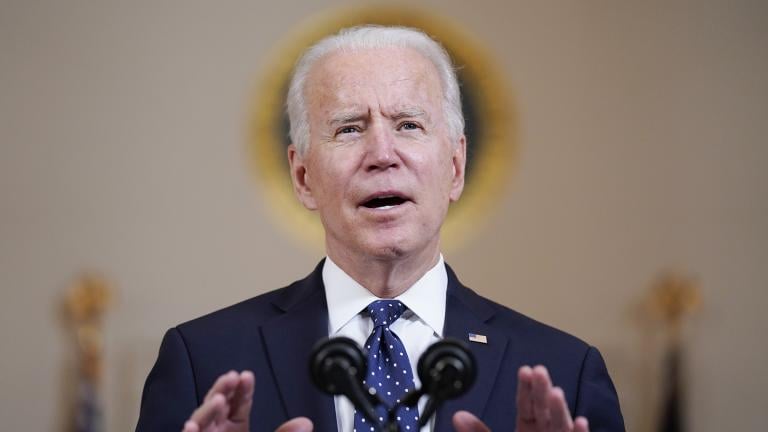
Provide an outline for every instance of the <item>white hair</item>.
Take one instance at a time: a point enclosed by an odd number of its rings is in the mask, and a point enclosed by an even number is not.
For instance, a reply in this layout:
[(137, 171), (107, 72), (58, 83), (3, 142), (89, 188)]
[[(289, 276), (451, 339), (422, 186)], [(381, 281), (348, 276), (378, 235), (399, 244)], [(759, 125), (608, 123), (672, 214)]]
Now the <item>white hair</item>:
[(449, 136), (456, 142), (464, 130), (464, 118), (462, 112), (460, 91), (454, 67), (446, 50), (437, 42), (421, 31), (413, 28), (392, 26), (363, 25), (344, 29), (321, 40), (306, 50), (295, 66), (288, 90), (286, 105), (290, 123), (290, 139), (301, 155), (309, 148), (310, 127), (305, 95), (306, 82), (313, 65), (320, 59), (336, 51), (386, 48), (393, 47), (410, 48), (421, 54), (435, 66), (441, 81), (444, 96), (443, 105), (444, 117), (447, 124)]

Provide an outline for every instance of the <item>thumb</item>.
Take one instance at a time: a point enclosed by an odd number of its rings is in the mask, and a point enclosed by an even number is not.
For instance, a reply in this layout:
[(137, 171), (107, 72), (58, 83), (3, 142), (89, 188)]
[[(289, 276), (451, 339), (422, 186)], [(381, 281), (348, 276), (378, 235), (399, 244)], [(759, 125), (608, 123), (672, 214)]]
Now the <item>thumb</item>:
[(475, 416), (467, 411), (459, 411), (454, 414), (452, 421), (454, 427), (457, 432), (491, 432), (491, 430), (480, 420)]
[(305, 417), (298, 417), (288, 421), (280, 426), (275, 432), (313, 432), (313, 425), (311, 421)]

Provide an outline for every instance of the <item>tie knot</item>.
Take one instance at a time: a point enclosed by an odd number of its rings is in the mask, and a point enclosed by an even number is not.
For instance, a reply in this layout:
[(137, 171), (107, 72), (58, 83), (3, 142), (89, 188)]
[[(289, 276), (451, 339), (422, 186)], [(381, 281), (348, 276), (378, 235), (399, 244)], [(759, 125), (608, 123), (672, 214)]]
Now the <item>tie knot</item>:
[(368, 305), (366, 309), (369, 313), (374, 324), (374, 327), (383, 326), (387, 327), (400, 317), (406, 309), (405, 305), (401, 302), (397, 300), (377, 300)]

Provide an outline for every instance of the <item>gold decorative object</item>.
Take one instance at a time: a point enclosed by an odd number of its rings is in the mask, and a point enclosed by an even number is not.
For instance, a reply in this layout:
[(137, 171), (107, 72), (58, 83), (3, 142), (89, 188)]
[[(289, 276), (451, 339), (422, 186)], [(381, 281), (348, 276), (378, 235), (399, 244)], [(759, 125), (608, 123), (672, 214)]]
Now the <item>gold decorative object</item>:
[(652, 287), (651, 304), (652, 310), (661, 316), (673, 339), (677, 339), (680, 335), (683, 318), (699, 309), (701, 302), (701, 298), (697, 281), (692, 277), (669, 271), (665, 271), (659, 276)]
[(105, 314), (113, 300), (113, 289), (104, 277), (94, 274), (83, 274), (66, 291), (63, 303), (67, 322), (71, 325), (78, 358), (76, 394), (74, 404), (72, 432), (97, 432), (105, 430), (98, 389), (103, 375), (103, 323)]
[(698, 286), (698, 282), (692, 277), (669, 271), (660, 274), (651, 288), (651, 311), (662, 318), (667, 335), (665, 354), (662, 364), (662, 373), (660, 386), (663, 390), (660, 401), (661, 405), (657, 421), (657, 430), (665, 432), (686, 430), (688, 422), (686, 407), (687, 395), (686, 375), (687, 365), (682, 334), (682, 326), (684, 318), (696, 311), (701, 306), (701, 297)]
[(103, 317), (112, 301), (112, 291), (108, 283), (103, 277), (93, 274), (84, 274), (68, 289), (65, 299), (65, 306), (68, 318), (73, 327), (80, 359), (80, 370), (84, 377), (95, 382), (100, 381), (102, 369), (102, 329)]

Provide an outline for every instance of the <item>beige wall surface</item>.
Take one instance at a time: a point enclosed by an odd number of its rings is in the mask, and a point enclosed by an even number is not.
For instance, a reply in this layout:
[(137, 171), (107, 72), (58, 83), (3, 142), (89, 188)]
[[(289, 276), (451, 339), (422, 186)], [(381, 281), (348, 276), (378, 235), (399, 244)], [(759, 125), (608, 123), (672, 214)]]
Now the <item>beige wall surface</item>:
[[(459, 25), (492, 53), (513, 91), (519, 114), (519, 152), (505, 189), (484, 226), (460, 248), (445, 255), (466, 284), (504, 304), (582, 337), (602, 350), (617, 385), (629, 430), (651, 431), (658, 406), (660, 353), (656, 339), (636, 313), (655, 276), (668, 267), (697, 277), (705, 304), (686, 326), (690, 424), (693, 431), (765, 430), (768, 380), (768, 318), (768, 134), (768, 8), (763, 1), (652, 1), (470, 2), (426, 1), (419, 6)], [(63, 385), (73, 354), (57, 314), (61, 293), (82, 269), (95, 269), (110, 277), (120, 292), (106, 323), (106, 371), (103, 391), (109, 430), (129, 430), (135, 424), (141, 388), (164, 331), (172, 325), (303, 277), (322, 255), (276, 228), (249, 161), (244, 132), (254, 86), (280, 42), (318, 15), (345, 5), (304, 0), (199, 2), (173, 1), (114, 2), (4, 1), (0, 4), (0, 377), (2, 430), (64, 430)]]

